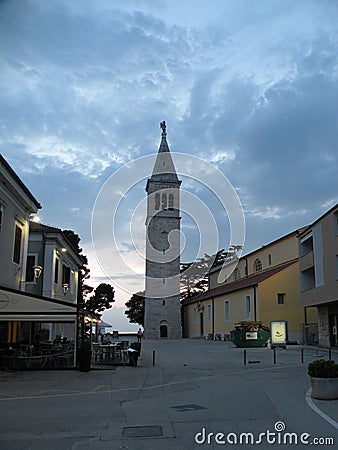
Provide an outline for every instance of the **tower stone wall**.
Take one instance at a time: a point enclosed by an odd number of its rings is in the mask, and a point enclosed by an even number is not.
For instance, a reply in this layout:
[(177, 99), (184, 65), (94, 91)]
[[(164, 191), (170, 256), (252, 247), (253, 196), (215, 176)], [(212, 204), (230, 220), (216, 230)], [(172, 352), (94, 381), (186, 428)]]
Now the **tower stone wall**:
[(178, 179), (167, 142), (165, 122), (161, 122), (162, 138), (152, 174), (148, 180), (146, 188), (147, 196), (146, 243), (145, 320), (144, 333), (145, 338), (155, 339), (162, 338), (177, 339), (182, 337), (180, 302), (180, 189), (181, 181)]

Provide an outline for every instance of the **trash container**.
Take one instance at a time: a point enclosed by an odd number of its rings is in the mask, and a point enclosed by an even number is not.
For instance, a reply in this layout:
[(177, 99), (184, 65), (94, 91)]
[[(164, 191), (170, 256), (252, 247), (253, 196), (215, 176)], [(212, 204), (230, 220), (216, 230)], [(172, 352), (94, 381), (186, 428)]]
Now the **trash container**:
[(262, 347), (266, 346), (268, 341), (270, 337), (270, 333), (268, 327), (262, 326), (261, 322), (241, 322), (236, 324), (234, 330), (230, 331), (230, 341), (234, 343), (237, 347), (246, 348), (255, 348)]

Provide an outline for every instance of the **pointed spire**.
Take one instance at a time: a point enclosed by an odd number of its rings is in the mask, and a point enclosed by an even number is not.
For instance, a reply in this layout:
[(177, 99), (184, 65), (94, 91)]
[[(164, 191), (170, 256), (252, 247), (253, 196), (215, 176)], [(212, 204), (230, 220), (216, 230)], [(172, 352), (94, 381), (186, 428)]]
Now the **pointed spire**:
[(159, 148), (159, 152), (168, 152), (170, 151), (169, 148), (166, 138), (167, 135), (166, 130), (166, 122), (164, 121), (160, 123), (160, 127), (162, 130), (161, 143)]
[(162, 181), (178, 181), (178, 179), (173, 161), (172, 160), (169, 147), (166, 138), (167, 134), (166, 129), (166, 125), (165, 121), (160, 123), (160, 128), (162, 129), (161, 142), (159, 148), (157, 157), (151, 178), (151, 180)]

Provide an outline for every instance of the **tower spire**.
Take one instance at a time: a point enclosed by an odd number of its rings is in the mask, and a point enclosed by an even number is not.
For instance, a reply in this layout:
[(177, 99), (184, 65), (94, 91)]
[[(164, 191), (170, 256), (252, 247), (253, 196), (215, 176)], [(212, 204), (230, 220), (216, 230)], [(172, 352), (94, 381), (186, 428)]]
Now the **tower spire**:
[(160, 124), (160, 128), (162, 129), (161, 140), (156, 160), (152, 174), (151, 179), (153, 181), (159, 181), (174, 182), (178, 181), (178, 179), (174, 164), (172, 159), (166, 137), (167, 133), (166, 121), (162, 121)]
[(161, 141), (159, 149), (159, 152), (170, 152), (168, 144), (166, 139), (167, 135), (166, 128), (166, 123), (167, 122), (163, 121), (160, 123), (160, 127), (162, 130)]

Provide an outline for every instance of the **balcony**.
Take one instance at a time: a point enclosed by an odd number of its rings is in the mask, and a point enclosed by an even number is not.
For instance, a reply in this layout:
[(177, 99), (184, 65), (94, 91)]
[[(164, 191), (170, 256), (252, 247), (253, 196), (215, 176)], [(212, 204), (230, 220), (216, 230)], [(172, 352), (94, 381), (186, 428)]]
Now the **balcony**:
[(314, 267), (314, 255), (313, 251), (311, 251), (304, 255), (305, 256), (300, 257), (300, 271), (302, 272)]

